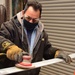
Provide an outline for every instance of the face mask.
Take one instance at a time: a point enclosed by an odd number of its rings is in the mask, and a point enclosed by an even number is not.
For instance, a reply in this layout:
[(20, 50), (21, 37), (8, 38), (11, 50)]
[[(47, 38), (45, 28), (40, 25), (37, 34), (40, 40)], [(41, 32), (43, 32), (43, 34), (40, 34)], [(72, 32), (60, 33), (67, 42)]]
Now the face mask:
[(24, 19), (23, 18), (24, 27), (28, 30), (33, 31), (34, 29), (38, 24), (39, 23), (31, 23), (28, 21)]

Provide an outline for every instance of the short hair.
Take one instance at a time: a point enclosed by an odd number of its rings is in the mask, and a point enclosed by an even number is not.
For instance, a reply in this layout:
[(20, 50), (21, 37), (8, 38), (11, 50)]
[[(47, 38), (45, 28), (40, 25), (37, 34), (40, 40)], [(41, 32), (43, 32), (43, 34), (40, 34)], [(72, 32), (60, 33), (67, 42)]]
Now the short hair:
[(25, 13), (27, 9), (31, 6), (32, 6), (35, 11), (39, 10), (40, 12), (40, 18), (41, 16), (42, 10), (42, 6), (39, 2), (35, 1), (28, 1), (25, 6), (24, 11)]

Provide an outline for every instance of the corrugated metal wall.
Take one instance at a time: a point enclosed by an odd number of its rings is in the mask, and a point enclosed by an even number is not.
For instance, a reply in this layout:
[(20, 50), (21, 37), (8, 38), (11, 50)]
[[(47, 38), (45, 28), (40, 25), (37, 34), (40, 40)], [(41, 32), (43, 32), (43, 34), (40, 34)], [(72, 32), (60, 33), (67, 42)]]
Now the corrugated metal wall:
[[(41, 4), (42, 2), (43, 8), (42, 17), (41, 21), (43, 22), (45, 26), (45, 30), (46, 30), (49, 36), (49, 40), (53, 45), (55, 47), (59, 48), (63, 50), (69, 54), (74, 53), (75, 51), (75, 0), (36, 0), (39, 1)], [(69, 66), (69, 64), (65, 64), (64, 62), (58, 63), (55, 64), (42, 67), (40, 74), (41, 75), (74, 75), (75, 67), (75, 58), (73, 61), (73, 64), (72, 62)]]

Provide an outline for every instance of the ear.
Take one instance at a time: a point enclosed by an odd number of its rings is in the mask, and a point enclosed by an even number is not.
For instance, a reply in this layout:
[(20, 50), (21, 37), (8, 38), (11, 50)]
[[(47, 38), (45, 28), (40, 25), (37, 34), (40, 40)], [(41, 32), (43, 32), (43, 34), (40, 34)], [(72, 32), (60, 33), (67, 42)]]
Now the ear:
[(22, 11), (22, 15), (26, 14), (25, 13), (23, 9)]

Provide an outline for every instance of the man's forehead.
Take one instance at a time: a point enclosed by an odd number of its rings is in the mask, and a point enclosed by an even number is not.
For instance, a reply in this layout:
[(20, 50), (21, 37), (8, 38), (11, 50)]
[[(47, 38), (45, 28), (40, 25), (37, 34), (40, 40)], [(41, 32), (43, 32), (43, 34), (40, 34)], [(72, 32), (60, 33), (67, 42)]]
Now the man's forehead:
[(25, 14), (31, 17), (35, 18), (39, 18), (40, 14), (39, 8), (38, 10), (34, 10), (33, 7), (30, 6), (26, 11)]

